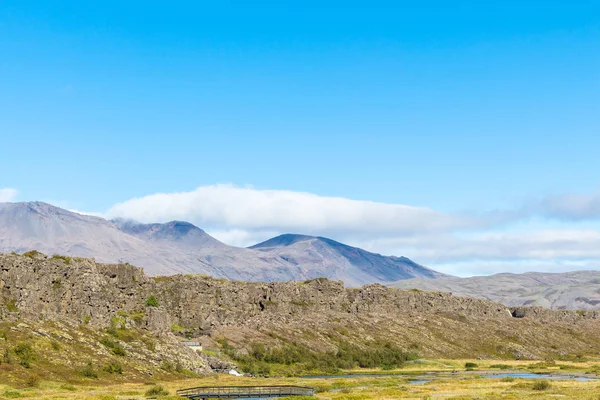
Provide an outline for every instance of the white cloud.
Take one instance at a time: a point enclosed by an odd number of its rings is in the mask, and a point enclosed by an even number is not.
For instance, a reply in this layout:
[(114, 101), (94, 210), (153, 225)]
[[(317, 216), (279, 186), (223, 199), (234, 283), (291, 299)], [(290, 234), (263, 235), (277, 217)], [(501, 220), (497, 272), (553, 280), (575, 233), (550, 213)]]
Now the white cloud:
[[(504, 271), (523, 272), (531, 270), (562, 271), (577, 269), (590, 269), (600, 266), (600, 232), (588, 226), (578, 228), (564, 219), (594, 216), (597, 199), (593, 196), (565, 196), (550, 198), (533, 206), (492, 212), (482, 216), (468, 216), (444, 213), (427, 208), (321, 196), (309, 193), (275, 190), (266, 190), (228, 185), (202, 186), (193, 191), (176, 193), (161, 193), (133, 199), (115, 205), (105, 215), (110, 218), (128, 218), (143, 222), (163, 222), (181, 220), (192, 222), (226, 244), (246, 247), (282, 233), (298, 233), (323, 236), (371, 251), (387, 255), (407, 256), (417, 262), (447, 273), (458, 275), (489, 274)], [(555, 217), (562, 221), (557, 224), (545, 219), (539, 221), (529, 218), (536, 215)], [(502, 224), (504, 232), (497, 231)]]
[(346, 234), (351, 233), (359, 236), (410, 235), (420, 232), (445, 231), (474, 227), (481, 223), (480, 220), (440, 213), (428, 208), (354, 200), (336, 197), (325, 197), (309, 193), (278, 190), (260, 190), (249, 187), (239, 187), (231, 185), (202, 186), (190, 192), (156, 194), (129, 200), (114, 206), (107, 213), (112, 218), (129, 218), (144, 222), (162, 222), (172, 220), (186, 220), (208, 229), (220, 230), (237, 229), (256, 231), (285, 231), (312, 234)]
[(529, 232), (521, 232), (501, 233), (487, 232), (472, 234), (467, 237), (454, 234), (421, 235), (412, 237), (396, 238), (392, 237), (360, 242), (354, 244), (369, 250), (382, 252), (384, 254), (401, 254), (406, 255), (421, 263), (430, 266), (454, 264), (467, 262), (473, 265), (480, 264), (482, 273), (485, 271), (486, 265), (504, 262), (526, 266), (522, 263), (527, 261), (545, 265), (549, 262), (565, 263), (597, 260), (593, 265), (600, 265), (600, 232), (593, 230), (565, 230), (541, 230)]
[(595, 219), (600, 218), (600, 190), (593, 193), (585, 194), (569, 194), (557, 196), (549, 196), (540, 203), (539, 207), (544, 215), (555, 218), (573, 220)]
[(15, 200), (17, 196), (18, 192), (17, 190), (9, 188), (3, 188), (5, 189), (0, 189), (0, 202), (11, 202)]

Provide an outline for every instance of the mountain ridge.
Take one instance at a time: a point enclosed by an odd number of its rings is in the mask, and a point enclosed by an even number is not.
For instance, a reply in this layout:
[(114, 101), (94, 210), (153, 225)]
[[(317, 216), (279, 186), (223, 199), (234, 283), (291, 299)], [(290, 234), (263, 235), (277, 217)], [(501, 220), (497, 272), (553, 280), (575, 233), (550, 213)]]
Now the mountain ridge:
[(465, 296), (501, 302), (509, 306), (540, 306), (555, 309), (600, 309), (600, 271), (588, 270), (559, 273), (529, 272), (520, 274), (502, 273), (489, 276), (478, 276), (465, 278), (451, 277), (443, 277), (431, 282), (420, 279), (412, 279), (390, 283), (386, 286), (403, 289), (415, 289), (440, 292), (449, 292), (456, 295)]
[[(0, 252), (22, 252), (35, 249), (43, 253), (95, 258), (102, 262), (127, 262), (143, 266), (150, 275), (167, 275), (181, 273), (200, 273), (222, 278), (251, 281), (277, 281), (304, 280), (322, 277), (343, 280), (346, 284), (355, 286), (378, 282), (383, 283), (411, 277), (435, 277), (439, 274), (406, 258), (381, 256), (325, 238), (319, 238), (314, 247), (292, 248), (294, 254), (290, 255), (275, 246), (270, 249), (233, 247), (219, 241), (197, 226), (184, 221), (146, 224), (120, 219), (110, 221), (100, 217), (86, 215), (65, 210), (43, 202), (0, 203)], [(305, 234), (292, 237), (308, 238)]]

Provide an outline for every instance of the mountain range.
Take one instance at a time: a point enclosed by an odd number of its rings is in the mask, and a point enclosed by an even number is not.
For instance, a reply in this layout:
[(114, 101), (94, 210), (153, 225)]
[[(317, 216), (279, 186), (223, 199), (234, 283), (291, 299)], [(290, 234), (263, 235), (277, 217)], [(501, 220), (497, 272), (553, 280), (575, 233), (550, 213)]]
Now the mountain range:
[(540, 306), (556, 309), (574, 309), (578, 310), (591, 309), (600, 309), (600, 271), (576, 271), (563, 273), (546, 273), (532, 272), (521, 274), (502, 273), (490, 276), (479, 276), (467, 278), (447, 277), (432, 280), (419, 278), (400, 281), (390, 284), (388, 286), (404, 289), (417, 289), (425, 291), (450, 292), (455, 295), (472, 297), (501, 302), (509, 306)]
[(383, 283), (412, 278), (438, 278), (444, 275), (416, 263), (405, 257), (388, 257), (343, 244), (327, 238), (289, 234), (279, 236), (248, 248), (230, 246), (217, 240), (198, 227), (186, 222), (174, 221), (166, 223), (142, 224), (133, 221), (121, 220), (110, 221), (99, 217), (79, 214), (41, 202), (26, 202), (22, 203), (0, 203), (0, 252), (22, 252), (36, 250), (49, 255), (56, 254), (92, 258), (106, 263), (126, 262), (143, 267), (149, 275), (196, 274), (206, 274), (216, 277), (248, 281), (276, 281), (305, 280), (323, 277), (343, 281), (351, 287), (371, 283)]

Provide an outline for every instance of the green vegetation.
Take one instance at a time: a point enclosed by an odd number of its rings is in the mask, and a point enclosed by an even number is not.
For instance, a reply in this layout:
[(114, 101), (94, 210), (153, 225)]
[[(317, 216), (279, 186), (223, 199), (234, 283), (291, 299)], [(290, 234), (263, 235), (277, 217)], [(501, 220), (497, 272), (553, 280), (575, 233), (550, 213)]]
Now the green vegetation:
[(244, 372), (256, 375), (268, 375), (275, 371), (288, 375), (296, 375), (306, 373), (317, 373), (334, 374), (343, 369), (366, 368), (382, 368), (387, 370), (402, 367), (406, 361), (417, 359), (418, 355), (409, 353), (389, 343), (373, 343), (365, 347), (343, 342), (338, 343), (338, 349), (334, 352), (318, 352), (297, 344), (288, 344), (280, 347), (266, 348), (262, 343), (252, 343), (247, 353), (234, 349), (225, 341), (221, 341), (225, 353), (239, 363)]
[(42, 253), (36, 250), (32, 250), (22, 254), (23, 256), (31, 258), (35, 258), (41, 256), (45, 257), (46, 256)]
[(7, 302), (6, 307), (9, 312), (18, 312), (19, 310), (17, 306), (16, 305), (16, 300), (12, 299)]
[(21, 342), (12, 350), (19, 359), (19, 364), (26, 368), (30, 368), (30, 363), (36, 359), (37, 357), (30, 343), (25, 342)]
[(168, 396), (169, 392), (159, 385), (156, 385), (146, 391), (145, 395), (148, 397)]
[(153, 295), (150, 295), (146, 301), (146, 306), (153, 307), (158, 307), (159, 305), (158, 299)]
[(126, 352), (124, 348), (118, 343), (107, 337), (105, 337), (100, 340), (100, 343), (110, 350), (114, 355), (121, 356), (125, 356)]
[(104, 371), (110, 374), (122, 374), (123, 370), (122, 366), (119, 362), (115, 361), (111, 361), (110, 363), (105, 366)]
[(468, 370), (472, 370), (478, 367), (479, 366), (475, 363), (471, 362), (467, 362), (466, 364), (465, 362), (465, 368)]
[(55, 254), (50, 258), (53, 260), (61, 260), (67, 265), (69, 265), (71, 263), (72, 259), (71, 257), (64, 256), (56, 254)]
[(181, 333), (185, 328), (182, 326), (177, 324), (173, 324), (171, 328), (171, 331), (174, 333)]
[(550, 387), (551, 386), (549, 381), (547, 380), (540, 380), (536, 382), (533, 385), (532, 389), (535, 390), (541, 391), (549, 389)]
[(3, 393), (3, 397), (10, 398), (18, 398), (22, 397), (20, 392), (16, 390), (7, 390)]
[(89, 361), (85, 367), (81, 369), (80, 368), (79, 374), (84, 377), (92, 379), (96, 379), (99, 377), (93, 367), (93, 365), (91, 361)]

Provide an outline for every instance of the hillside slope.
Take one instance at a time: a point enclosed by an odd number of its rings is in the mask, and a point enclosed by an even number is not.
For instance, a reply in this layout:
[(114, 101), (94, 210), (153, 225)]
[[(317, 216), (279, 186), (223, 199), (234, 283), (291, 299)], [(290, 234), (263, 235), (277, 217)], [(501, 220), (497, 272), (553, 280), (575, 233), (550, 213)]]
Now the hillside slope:
[(448, 292), (461, 296), (467, 296), (501, 302), (510, 306), (529, 305), (546, 307), (556, 309), (569, 309), (573, 310), (600, 309), (600, 271), (577, 271), (564, 273), (538, 273), (512, 274), (506, 273), (489, 276), (484, 276), (465, 278), (447, 277), (435, 280), (416, 279), (394, 282), (388, 286), (404, 289), (418, 289), (428, 291)]

